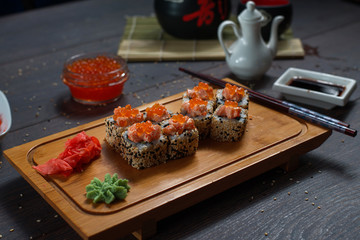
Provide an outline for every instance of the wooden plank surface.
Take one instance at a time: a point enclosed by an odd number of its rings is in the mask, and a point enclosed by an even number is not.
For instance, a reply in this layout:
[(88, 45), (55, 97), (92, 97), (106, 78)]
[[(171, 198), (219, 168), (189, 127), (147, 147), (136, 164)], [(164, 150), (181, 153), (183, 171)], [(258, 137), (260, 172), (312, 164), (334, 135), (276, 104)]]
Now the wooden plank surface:
[[(0, 152), (69, 129), (78, 127), (111, 114), (113, 108), (119, 105), (131, 104), (137, 106), (183, 91), (197, 84), (197, 80), (177, 71), (179, 66), (213, 75), (219, 78), (234, 77), (223, 61), (154, 62), (129, 64), (131, 79), (125, 86), (124, 95), (115, 103), (100, 107), (83, 106), (71, 100), (68, 88), (60, 82), (61, 67), (67, 57), (85, 51), (99, 51), (116, 53), (125, 25), (125, 16), (143, 15), (148, 16), (153, 13), (153, 1), (141, 0), (136, 1), (94, 0), (75, 2), (8, 16), (0, 17), (0, 88), (7, 96), (12, 109), (13, 122), (12, 129), (0, 142)], [(360, 172), (358, 162), (360, 137), (351, 138), (335, 132), (319, 148), (299, 157), (299, 168), (291, 172), (276, 169), (262, 174), (239, 185), (230, 185), (228, 190), (209, 198), (206, 191), (200, 193), (208, 199), (173, 215), (172, 208), (165, 209), (172, 215), (159, 222), (155, 239), (210, 239), (214, 238), (243, 239), (358, 239), (359, 227)], [(291, 27), (295, 38), (301, 38), (306, 54), (304, 59), (276, 60), (261, 81), (250, 84), (255, 90), (280, 98), (280, 94), (271, 89), (273, 83), (288, 67), (296, 67), (338, 75), (359, 80), (360, 45), (358, 44), (360, 23), (359, 6), (355, 1), (307, 1), (293, 0), (293, 19)], [(64, 219), (24, 179), (2, 154), (0, 160), (0, 190), (2, 194), (0, 204), (0, 235), (5, 239), (79, 239), (80, 237)], [(360, 92), (357, 88), (346, 106), (327, 111), (320, 109), (316, 110), (350, 123), (353, 128), (360, 129), (360, 115), (359, 106)], [(192, 198), (182, 198), (176, 205), (187, 204)], [(233, 12), (236, 12), (236, 1), (233, 1)], [(134, 239), (129, 235), (119, 239)]]

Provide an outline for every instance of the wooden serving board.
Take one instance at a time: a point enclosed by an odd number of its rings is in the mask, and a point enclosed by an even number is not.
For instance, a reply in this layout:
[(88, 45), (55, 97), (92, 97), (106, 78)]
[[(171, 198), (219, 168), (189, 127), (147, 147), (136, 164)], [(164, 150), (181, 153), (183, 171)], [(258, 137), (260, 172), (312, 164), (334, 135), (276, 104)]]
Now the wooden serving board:
[[(140, 238), (144, 238), (156, 232), (156, 222), (166, 217), (271, 169), (285, 164), (289, 166), (297, 160), (297, 156), (319, 147), (330, 136), (331, 131), (305, 122), (260, 105), (250, 101), (249, 110), (249, 119), (246, 131), (241, 141), (236, 143), (220, 143), (209, 140), (200, 141), (199, 148), (194, 156), (169, 161), (165, 164), (141, 170), (133, 168), (107, 145), (104, 139), (105, 135), (104, 119), (99, 120), (9, 149), (4, 152), (5, 156), (16, 169), (53, 208), (85, 239), (115, 239), (133, 232)], [(97, 137), (100, 141), (103, 149), (100, 157), (86, 166), (84, 172), (72, 174), (69, 178), (55, 177), (43, 177), (32, 168), (33, 165), (43, 163), (63, 152), (65, 141), (81, 131), (85, 131), (88, 135)], [(103, 180), (106, 173), (117, 173), (119, 177), (128, 179), (131, 189), (126, 199), (109, 205), (104, 203), (94, 204), (85, 198), (85, 188), (95, 176)], [(183, 92), (158, 101), (174, 112), (179, 111)], [(154, 103), (138, 107), (142, 110)]]

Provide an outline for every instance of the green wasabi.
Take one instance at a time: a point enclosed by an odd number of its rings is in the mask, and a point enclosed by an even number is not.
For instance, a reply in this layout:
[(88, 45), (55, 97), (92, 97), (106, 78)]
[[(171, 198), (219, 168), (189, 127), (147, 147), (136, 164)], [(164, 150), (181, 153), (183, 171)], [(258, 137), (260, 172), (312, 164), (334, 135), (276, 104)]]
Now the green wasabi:
[(127, 179), (119, 179), (117, 173), (114, 173), (112, 177), (108, 172), (105, 176), (104, 182), (102, 182), (96, 177), (92, 180), (90, 184), (86, 186), (86, 196), (88, 199), (92, 199), (94, 203), (103, 202), (109, 204), (116, 199), (122, 200), (126, 198), (127, 193), (130, 189)]

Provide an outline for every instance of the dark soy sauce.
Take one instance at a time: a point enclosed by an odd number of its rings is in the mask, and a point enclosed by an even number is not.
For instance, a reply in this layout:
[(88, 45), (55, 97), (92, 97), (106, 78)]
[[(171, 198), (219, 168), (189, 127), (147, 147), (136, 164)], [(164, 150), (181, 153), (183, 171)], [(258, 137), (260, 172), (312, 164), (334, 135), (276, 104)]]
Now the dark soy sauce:
[(323, 93), (332, 95), (339, 96), (344, 92), (345, 88), (345, 86), (338, 85), (328, 82), (325, 81), (312, 79), (299, 76), (293, 76), (295, 77), (291, 78), (287, 85), (300, 88), (311, 90)]

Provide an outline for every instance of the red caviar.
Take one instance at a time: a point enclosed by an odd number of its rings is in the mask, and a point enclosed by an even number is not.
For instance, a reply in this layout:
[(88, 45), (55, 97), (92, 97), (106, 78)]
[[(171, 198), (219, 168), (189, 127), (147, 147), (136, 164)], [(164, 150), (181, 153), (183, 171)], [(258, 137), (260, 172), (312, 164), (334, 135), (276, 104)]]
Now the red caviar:
[(124, 83), (128, 80), (129, 75), (126, 63), (122, 58), (117, 56), (99, 55), (87, 55), (78, 55), (71, 58), (66, 62), (63, 70), (63, 74), (62, 78), (64, 83), (68, 86), (75, 100), (82, 103), (93, 104), (98, 104), (110, 102), (115, 100), (122, 94)]
[(181, 114), (176, 114), (178, 115), (174, 115), (171, 119), (173, 122), (177, 122), (181, 124), (183, 124), (187, 121), (188, 117), (186, 117)]
[(129, 106), (129, 104), (124, 107), (120, 107), (120, 106), (114, 109), (114, 113), (113, 118), (117, 123), (119, 126), (123, 127), (128, 126), (134, 123), (143, 121), (143, 114), (137, 109), (132, 109), (130, 104)]
[(196, 97), (200, 98), (204, 100), (209, 100), (214, 98), (214, 95), (213, 88), (206, 83), (202, 82), (199, 82), (198, 86), (195, 86), (191, 91), (190, 88), (187, 92), (189, 98), (196, 98)]
[(208, 102), (203, 100), (199, 98), (194, 98), (187, 101), (186, 101), (182, 103), (180, 111), (191, 117), (201, 116), (205, 116), (207, 113), (207, 106)]
[(183, 130), (190, 130), (195, 129), (195, 123), (193, 119), (188, 117), (181, 114), (178, 114), (169, 119), (169, 125), (163, 129), (164, 134), (169, 136), (172, 135), (177, 134), (175, 133), (181, 134), (185, 131)]
[(155, 125), (150, 122), (151, 121), (145, 121), (147, 122), (136, 123), (130, 126), (128, 130), (128, 136), (131, 141), (136, 142), (146, 141), (147, 142), (151, 142), (155, 140), (160, 138), (161, 132), (161, 128), (159, 125)]
[(223, 91), (223, 95), (227, 100), (240, 101), (243, 96), (244, 96), (245, 92), (244, 88), (238, 87), (234, 85), (227, 83)]
[(230, 107), (234, 107), (232, 108), (238, 107), (238, 106), (237, 102), (226, 100), (224, 105)]
[[(83, 74), (102, 74), (109, 73), (115, 71), (121, 67), (120, 63), (115, 60), (105, 56), (99, 56), (95, 58), (88, 58), (80, 59), (67, 66), (68, 70), (74, 73)], [(107, 80), (104, 76), (100, 76), (95, 80), (98, 81)]]
[(138, 136), (140, 136), (144, 134), (149, 134), (154, 131), (153, 124), (149, 121), (141, 123), (136, 123), (135, 126), (135, 131)]
[(146, 108), (147, 118), (148, 120), (156, 122), (159, 122), (169, 117), (170, 117), (170, 115), (165, 106), (162, 105), (158, 103), (155, 103), (153, 106)]
[(207, 105), (207, 101), (205, 101), (199, 98), (194, 98), (189, 100), (190, 109), (194, 109), (196, 106), (201, 105)]

